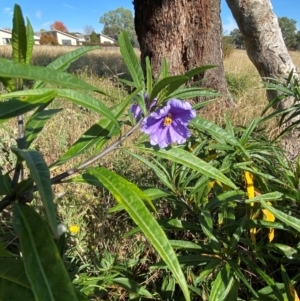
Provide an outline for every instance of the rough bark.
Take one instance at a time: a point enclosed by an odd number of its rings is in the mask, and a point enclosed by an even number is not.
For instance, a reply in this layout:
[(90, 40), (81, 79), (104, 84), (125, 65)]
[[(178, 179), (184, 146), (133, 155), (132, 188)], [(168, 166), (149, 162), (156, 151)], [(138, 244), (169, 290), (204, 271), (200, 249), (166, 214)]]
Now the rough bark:
[[(247, 53), (250, 59), (253, 63), (258, 71), (261, 77), (269, 77), (279, 79), (288, 75), (291, 70), (297, 71), (285, 45), (276, 15), (274, 13), (270, 0), (226, 0), (229, 7), (238, 25), (244, 40)], [(299, 154), (300, 146), (298, 139), (297, 129), (282, 139), (282, 146), (287, 152), (288, 157), (292, 160)], [(287, 108), (293, 103), (293, 99), (289, 98), (280, 103), (275, 109)], [(268, 100), (270, 101), (278, 96), (278, 92), (269, 90), (267, 93)], [(299, 117), (295, 117), (291, 122), (297, 121)]]
[(134, 0), (135, 16), (135, 26), (141, 51), (141, 61), (144, 62), (146, 56), (150, 57), (154, 75), (157, 76), (160, 70), (163, 58), (167, 58), (170, 74), (174, 75), (183, 74), (187, 71), (193, 68), (205, 65), (215, 65), (218, 67), (206, 72), (199, 78), (203, 79), (203, 86), (217, 90), (227, 95), (229, 94), (226, 84), (222, 53), (222, 28), (220, 18), (220, 0)]

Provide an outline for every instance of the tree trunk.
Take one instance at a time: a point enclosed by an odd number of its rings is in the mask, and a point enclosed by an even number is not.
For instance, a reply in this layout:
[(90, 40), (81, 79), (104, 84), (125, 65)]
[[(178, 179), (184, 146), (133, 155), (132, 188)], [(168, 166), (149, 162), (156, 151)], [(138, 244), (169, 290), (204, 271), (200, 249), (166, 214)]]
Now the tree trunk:
[(217, 67), (207, 71), (195, 80), (203, 79), (203, 86), (217, 90), (226, 95), (229, 95), (225, 78), (222, 53), (222, 28), (220, 18), (220, 0), (133, 0), (135, 11), (135, 26), (141, 51), (141, 60), (143, 65), (147, 55), (150, 58), (154, 76), (158, 75), (160, 71), (163, 58), (166, 58), (171, 76), (172, 75), (184, 74), (187, 70), (205, 65), (216, 65)]
[[(249, 57), (258, 71), (261, 77), (269, 77), (279, 79), (288, 75), (291, 70), (297, 71), (285, 45), (276, 15), (273, 13), (272, 6), (269, 0), (226, 0), (229, 7), (237, 23), (245, 42), (246, 50)], [(298, 133), (294, 131), (282, 139), (282, 146), (287, 152), (288, 157), (292, 160), (299, 154), (300, 146), (298, 139)], [(280, 103), (275, 109), (280, 109), (289, 107), (293, 102), (293, 98), (288, 98)], [(269, 90), (267, 94), (269, 102), (278, 96), (278, 92)], [(300, 117), (295, 117), (286, 126), (298, 120)]]
[[(292, 61), (284, 42), (277, 18), (272, 9), (272, 6), (269, 0), (226, 0), (229, 7), (237, 23), (245, 42), (246, 50), (250, 59), (258, 71), (261, 77), (270, 77), (279, 79), (288, 75), (291, 70), (296, 70), (296, 68)], [(276, 91), (267, 91), (267, 95), (269, 102), (277, 96)], [(289, 106), (291, 103), (281, 103), (280, 108)]]

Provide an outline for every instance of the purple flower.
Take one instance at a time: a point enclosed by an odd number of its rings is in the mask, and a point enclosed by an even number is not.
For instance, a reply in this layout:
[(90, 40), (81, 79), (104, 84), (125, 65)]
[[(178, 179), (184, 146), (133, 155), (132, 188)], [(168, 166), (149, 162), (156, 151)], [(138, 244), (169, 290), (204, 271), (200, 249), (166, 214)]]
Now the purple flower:
[(182, 101), (177, 99), (170, 99), (164, 107), (156, 110), (143, 120), (141, 130), (145, 133), (150, 135), (150, 141), (151, 145), (157, 145), (161, 148), (164, 148), (171, 144), (176, 142), (180, 144), (184, 143), (191, 134), (187, 126), (189, 124), (190, 120), (196, 117), (196, 111), (192, 109), (191, 105), (187, 102)]

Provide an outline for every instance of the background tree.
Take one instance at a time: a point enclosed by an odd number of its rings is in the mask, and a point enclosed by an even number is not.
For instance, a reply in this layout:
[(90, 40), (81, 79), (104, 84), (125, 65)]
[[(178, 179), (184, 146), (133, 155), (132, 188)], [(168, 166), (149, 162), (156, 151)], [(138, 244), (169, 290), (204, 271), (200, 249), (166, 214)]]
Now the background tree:
[(58, 45), (58, 42), (54, 36), (50, 34), (42, 34), (42, 36), (40, 38), (40, 44), (43, 45)]
[(84, 32), (86, 35), (90, 35), (94, 30), (93, 26), (91, 25), (86, 25), (84, 28)]
[(65, 26), (63, 22), (59, 21), (55, 21), (50, 27), (51, 30), (58, 30), (64, 32), (68, 32), (68, 30), (66, 26)]
[(294, 19), (290, 19), (286, 17), (280, 17), (282, 18), (278, 18), (279, 25), (281, 29), (283, 38), (286, 46), (287, 46), (287, 48), (291, 50), (295, 50), (297, 47), (297, 38), (296, 29), (297, 31), (296, 24), (297, 23)]
[(237, 29), (235, 29), (230, 32), (230, 36), (236, 48), (243, 49), (245, 49), (245, 44), (241, 33), (239, 29), (235, 28)]
[(100, 18), (99, 22), (104, 25), (104, 27), (102, 31), (103, 34), (110, 36), (116, 39), (117, 39), (118, 35), (122, 30), (126, 30), (130, 38), (132, 45), (136, 47), (138, 46), (137, 37), (135, 32), (133, 15), (131, 11), (122, 7), (120, 7), (115, 10), (112, 10), (106, 13), (102, 16)]
[(94, 44), (99, 44), (100, 42), (99, 38), (95, 31), (92, 31), (91, 35), (90, 33), (90, 42)]
[(173, 75), (182, 74), (193, 68), (205, 65), (216, 65), (217, 67), (207, 71), (203, 74), (195, 78), (195, 80), (203, 79), (202, 85), (215, 89), (227, 95), (228, 93), (223, 63), (222, 47), (222, 28), (220, 18), (220, 0), (196, 0), (186, 1), (176, 0), (172, 1), (166, 0), (134, 0), (135, 16), (135, 26), (141, 51), (141, 60), (143, 65), (146, 55), (150, 58), (153, 69), (154, 75), (157, 76), (159, 72), (163, 58), (167, 60), (170, 73)]
[(297, 31), (296, 35), (296, 39), (297, 43), (296, 50), (300, 50), (300, 31)]

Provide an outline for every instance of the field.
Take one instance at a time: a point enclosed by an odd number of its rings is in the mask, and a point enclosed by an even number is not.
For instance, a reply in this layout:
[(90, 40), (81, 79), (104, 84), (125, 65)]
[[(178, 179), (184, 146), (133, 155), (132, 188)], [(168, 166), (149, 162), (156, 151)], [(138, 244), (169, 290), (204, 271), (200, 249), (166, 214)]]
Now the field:
[[(79, 232), (72, 236), (67, 253), (70, 273), (76, 278), (78, 284), (83, 284), (85, 280), (84, 276), (77, 276), (83, 271), (94, 275), (104, 271), (106, 276), (117, 273), (148, 274), (143, 284), (151, 286), (166, 272), (149, 270), (149, 265), (158, 260), (152, 247), (141, 234), (126, 238), (122, 236), (133, 227), (132, 222), (124, 212), (111, 213), (107, 212), (116, 204), (112, 196), (103, 189), (87, 187), (83, 185), (64, 184), (54, 187), (55, 199), (61, 220), (68, 225), (75, 225), (80, 228)], [(252, 120), (260, 115), (267, 102), (261, 79), (254, 67), (243, 50), (235, 50), (224, 62), (229, 89), (236, 103), (236, 107), (230, 109), (223, 107), (217, 102), (206, 107), (200, 113), (206, 118), (220, 125), (224, 125), (224, 117), (227, 112), (233, 125), (245, 127), (249, 125)], [(82, 133), (98, 121), (99, 116), (91, 111), (61, 99), (57, 99), (53, 103), (52, 108), (64, 108), (46, 126), (42, 134), (34, 143), (33, 147), (42, 152), (47, 163), (51, 164), (79, 138)], [(100, 49), (87, 54), (69, 67), (69, 72), (73, 73), (87, 82), (97, 87), (114, 98), (90, 92), (93, 96), (110, 107), (116, 103), (118, 99), (126, 97), (127, 93), (116, 79), (121, 75), (126, 76), (127, 72), (118, 50), (107, 50)], [(127, 153), (117, 150), (102, 159), (101, 164), (118, 173), (140, 186), (157, 185), (155, 175), (144, 165), (135, 161)], [(36, 65), (45, 66), (64, 53), (70, 51), (70, 47), (60, 47), (40, 46), (35, 48), (32, 63)], [(0, 240), (11, 247), (11, 251), (16, 243), (9, 220), (11, 214), (9, 210), (5, 210), (2, 214), (3, 218), (0, 223)], [(107, 284), (104, 280), (103, 285), (107, 291), (103, 290), (94, 300), (128, 300), (129, 296), (126, 290)], [(0, 146), (7, 151), (15, 142), (17, 128), (14, 120), (5, 128), (0, 129)], [(80, 156), (72, 161), (66, 166), (57, 168), (51, 171), (52, 177), (80, 162), (84, 158)], [(265, 131), (270, 138), (275, 135), (277, 128), (274, 121), (268, 123)], [(11, 158), (4, 159), (0, 157), (0, 161), (5, 170), (11, 170), (13, 166)], [(10, 58), (10, 47), (2, 46), (0, 50), (0, 57)], [(291, 57), (300, 71), (300, 52), (292, 52)], [(169, 215), (169, 209), (168, 205), (160, 204), (159, 210), (162, 215)], [(130, 145), (135, 139), (139, 139), (139, 132), (125, 142)], [(30, 86), (30, 82), (25, 81), (25, 85)], [(111, 272), (110, 265), (115, 267)], [(85, 293), (90, 292), (87, 286)], [(135, 259), (139, 264), (134, 265)]]

